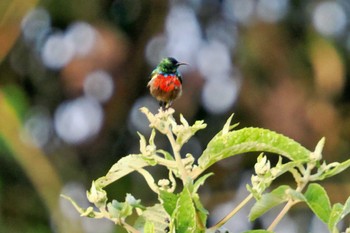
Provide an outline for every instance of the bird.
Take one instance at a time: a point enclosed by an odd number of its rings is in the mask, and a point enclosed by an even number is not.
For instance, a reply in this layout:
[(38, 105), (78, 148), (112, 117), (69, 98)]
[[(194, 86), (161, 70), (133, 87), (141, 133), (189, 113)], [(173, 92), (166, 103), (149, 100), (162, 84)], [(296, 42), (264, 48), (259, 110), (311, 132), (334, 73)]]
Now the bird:
[(189, 65), (184, 62), (178, 62), (175, 58), (171, 57), (167, 57), (162, 59), (158, 65), (152, 72), (150, 76), (150, 80), (147, 85), (149, 89), (152, 96), (156, 98), (159, 102), (160, 107), (164, 110), (168, 109), (172, 104), (174, 100), (181, 96), (182, 92), (182, 77), (181, 73), (177, 70), (179, 66), (184, 65)]

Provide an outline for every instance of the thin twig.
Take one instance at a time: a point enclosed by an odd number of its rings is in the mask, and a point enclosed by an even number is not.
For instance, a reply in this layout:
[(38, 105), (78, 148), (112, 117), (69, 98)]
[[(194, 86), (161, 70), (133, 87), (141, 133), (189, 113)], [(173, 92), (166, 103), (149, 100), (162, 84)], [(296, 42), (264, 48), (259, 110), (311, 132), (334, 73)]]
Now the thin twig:
[(254, 197), (252, 196), (254, 195), (250, 194), (235, 208), (226, 216), (222, 219), (216, 224), (210, 228), (208, 229), (211, 231), (215, 232), (215, 230), (221, 227), (231, 218), (241, 209)]
[(290, 199), (281, 211), (270, 225), (267, 230), (269, 231), (273, 231), (274, 229), (277, 225), (279, 223), (289, 210), (296, 202), (292, 200), (291, 201)]

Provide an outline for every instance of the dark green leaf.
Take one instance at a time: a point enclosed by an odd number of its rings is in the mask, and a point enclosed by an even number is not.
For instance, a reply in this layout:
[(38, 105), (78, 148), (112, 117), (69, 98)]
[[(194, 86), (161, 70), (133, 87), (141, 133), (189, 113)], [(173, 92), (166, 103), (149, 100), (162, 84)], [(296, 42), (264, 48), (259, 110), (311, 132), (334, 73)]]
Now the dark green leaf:
[(179, 196), (177, 204), (177, 207), (174, 213), (175, 213), (176, 229), (176, 233), (199, 233), (196, 223), (196, 210), (194, 204), (192, 200), (191, 194), (187, 188), (185, 188)]
[(166, 212), (171, 216), (173, 213), (175, 209), (177, 204), (178, 196), (177, 194), (172, 193), (162, 190), (160, 190), (160, 193), (159, 198), (162, 200), (163, 206)]
[(209, 213), (208, 212), (204, 207), (201, 202), (198, 194), (194, 194), (193, 197), (193, 201), (195, 205), (197, 217), (197, 223), (198, 227), (203, 228), (204, 230), (207, 221), (207, 217)]
[(324, 188), (318, 184), (314, 183), (313, 183), (309, 185), (307, 190), (304, 195), (306, 199), (306, 202), (314, 213), (315, 213), (317, 217), (327, 224), (330, 216), (331, 211), (331, 207), (329, 198)]

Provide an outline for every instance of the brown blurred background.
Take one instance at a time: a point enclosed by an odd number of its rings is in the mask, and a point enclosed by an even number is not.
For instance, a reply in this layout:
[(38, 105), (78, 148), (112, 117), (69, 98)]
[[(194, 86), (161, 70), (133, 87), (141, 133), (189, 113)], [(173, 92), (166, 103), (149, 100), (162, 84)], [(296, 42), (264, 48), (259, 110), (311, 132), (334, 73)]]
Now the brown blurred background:
[[(240, 127), (251, 126), (268, 128), (291, 137), (312, 151), (321, 137), (326, 136), (324, 158), (329, 162), (347, 160), (350, 154), (350, 86), (348, 69), (350, 48), (350, 3), (345, 0), (334, 1), (262, 0), (125, 0), (81, 1), (77, 0), (45, 1), (2, 0), (0, 4), (0, 232), (31, 232), (35, 233), (58, 232), (122, 232), (108, 222), (80, 218), (70, 205), (58, 197), (61, 192), (70, 195), (86, 207), (85, 191), (94, 179), (105, 174), (111, 165), (123, 156), (138, 151), (138, 131), (146, 135), (150, 134), (147, 121), (137, 109), (145, 105), (156, 112), (159, 104), (150, 97), (146, 86), (150, 72), (163, 57), (170, 56), (191, 65), (180, 69), (184, 77), (183, 96), (173, 104), (177, 115), (181, 113), (191, 122), (203, 118), (208, 124), (208, 128), (200, 132), (183, 148), (183, 152), (199, 156), (207, 143), (223, 125), (229, 115), (235, 113), (234, 122), (240, 122)], [(218, 205), (235, 198), (244, 174), (252, 170), (256, 156), (238, 156), (210, 168), (216, 173), (203, 190), (203, 199), (209, 210), (214, 210)], [(146, 194), (147, 186), (138, 175), (132, 175), (108, 188), (111, 198), (123, 198), (127, 191), (147, 202), (154, 200), (154, 196)], [(332, 202), (344, 202), (350, 194), (349, 171), (322, 183), (329, 192)], [(170, 148), (164, 140), (158, 139), (158, 147)], [(286, 224), (292, 225), (299, 221), (296, 217)], [(316, 232), (313, 226), (307, 232)], [(264, 225), (264, 220), (254, 226)]]

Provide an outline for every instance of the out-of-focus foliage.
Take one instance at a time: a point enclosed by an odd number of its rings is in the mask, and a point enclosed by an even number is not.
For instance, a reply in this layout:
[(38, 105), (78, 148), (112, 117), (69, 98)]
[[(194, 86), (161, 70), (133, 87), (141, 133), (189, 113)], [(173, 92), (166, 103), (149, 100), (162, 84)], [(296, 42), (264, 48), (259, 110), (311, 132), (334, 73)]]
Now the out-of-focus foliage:
[[(191, 65), (181, 69), (184, 79), (183, 96), (173, 104), (177, 111), (190, 120), (203, 119), (210, 125), (206, 134), (199, 133), (182, 149), (197, 156), (230, 113), (234, 112), (243, 126), (250, 125), (268, 128), (286, 135), (311, 148), (324, 135), (327, 139), (325, 154), (328, 161), (344, 161), (350, 150), (349, 63), (350, 40), (349, 27), (350, 4), (345, 0), (302, 1), (294, 0), (228, 0), (216, 1), (194, 0), (149, 0), (37, 1), (1, 0), (0, 7), (0, 108), (3, 114), (0, 119), (0, 232), (50, 232), (61, 220), (52, 213), (52, 207), (58, 204), (66, 222), (83, 232), (111, 232), (115, 229), (107, 223), (100, 225), (80, 220), (74, 211), (59, 201), (58, 194), (63, 190), (85, 203), (83, 191), (91, 180), (102, 175), (120, 156), (135, 152), (138, 140), (136, 131), (150, 135), (146, 119), (137, 109), (145, 105), (155, 112), (159, 105), (149, 95), (146, 86), (150, 72), (163, 56), (172, 56)], [(238, 188), (240, 175), (230, 176), (226, 174), (243, 174), (252, 167), (252, 160), (232, 158), (211, 168), (217, 176), (203, 193), (212, 211)], [(331, 189), (331, 199), (343, 203), (350, 190), (346, 174), (324, 185)], [(118, 191), (131, 190), (136, 195), (143, 196), (142, 188), (147, 186), (136, 177), (129, 176), (117, 187), (109, 187), (116, 196), (121, 195)], [(40, 180), (44, 180), (54, 187), (43, 185)], [(166, 142), (160, 139), (160, 144), (166, 146)], [(142, 199), (154, 199), (151, 195)]]

